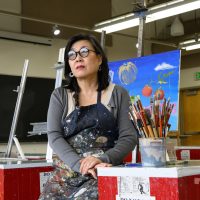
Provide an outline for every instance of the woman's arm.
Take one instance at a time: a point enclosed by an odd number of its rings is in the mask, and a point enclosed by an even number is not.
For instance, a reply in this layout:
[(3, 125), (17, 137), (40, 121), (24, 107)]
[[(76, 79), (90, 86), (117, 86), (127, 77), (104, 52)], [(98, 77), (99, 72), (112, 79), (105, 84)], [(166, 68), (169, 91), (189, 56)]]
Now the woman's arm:
[(63, 131), (61, 121), (62, 123), (62, 118), (66, 108), (67, 104), (66, 92), (64, 88), (59, 88), (54, 90), (51, 96), (49, 106), (47, 117), (47, 126), (48, 140), (50, 145), (53, 150), (64, 163), (65, 163), (71, 168), (75, 171), (79, 172), (80, 164), (80, 162), (79, 162), (81, 158), (79, 156), (74, 150), (66, 141), (63, 136)]
[(132, 151), (137, 143), (137, 136), (136, 131), (134, 127), (129, 118), (128, 112), (129, 112), (130, 101), (130, 97), (127, 91), (123, 88), (119, 86), (115, 86), (111, 99), (110, 103), (114, 105), (111, 105), (111, 106), (113, 110), (113, 113), (116, 118), (119, 131), (119, 137), (115, 146), (107, 151), (99, 158), (104, 162), (110, 163), (113, 165), (117, 165), (122, 163), (125, 156)]

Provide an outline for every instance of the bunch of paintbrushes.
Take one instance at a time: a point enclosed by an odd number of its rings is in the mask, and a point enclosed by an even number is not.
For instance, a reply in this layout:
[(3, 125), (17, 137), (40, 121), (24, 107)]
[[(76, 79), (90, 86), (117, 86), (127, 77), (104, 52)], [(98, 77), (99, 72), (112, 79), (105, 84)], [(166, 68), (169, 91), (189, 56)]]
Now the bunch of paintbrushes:
[(129, 112), (130, 117), (134, 124), (137, 128), (140, 136), (145, 138), (152, 137), (150, 138), (166, 137), (168, 132), (170, 128), (170, 124), (168, 124), (170, 116), (172, 112), (174, 105), (175, 104), (170, 104), (170, 99), (166, 100), (165, 98), (161, 103), (161, 100), (157, 100), (155, 97), (150, 99), (150, 109), (148, 108), (144, 108), (140, 99), (137, 98), (134, 103), (130, 106), (130, 114)]

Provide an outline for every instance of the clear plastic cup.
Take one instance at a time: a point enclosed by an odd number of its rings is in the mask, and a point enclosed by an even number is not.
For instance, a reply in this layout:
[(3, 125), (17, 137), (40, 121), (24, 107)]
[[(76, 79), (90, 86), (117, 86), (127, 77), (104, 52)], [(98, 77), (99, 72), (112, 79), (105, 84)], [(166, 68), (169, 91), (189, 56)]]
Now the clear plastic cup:
[(155, 167), (165, 166), (166, 164), (166, 142), (165, 138), (139, 138), (139, 145), (140, 149), (142, 166)]

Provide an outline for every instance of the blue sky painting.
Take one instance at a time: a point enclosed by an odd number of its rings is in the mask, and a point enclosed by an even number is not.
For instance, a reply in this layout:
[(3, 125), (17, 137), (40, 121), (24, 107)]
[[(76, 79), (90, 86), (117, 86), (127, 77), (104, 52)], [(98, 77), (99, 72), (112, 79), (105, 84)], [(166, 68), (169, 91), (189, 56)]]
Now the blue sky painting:
[[(174, 106), (169, 122), (171, 126), (170, 130), (178, 130), (178, 112), (179, 90), (179, 86), (180, 64), (180, 50), (173, 51), (136, 58), (133, 58), (111, 62), (109, 62), (110, 74), (112, 82), (122, 86), (128, 90), (130, 96), (135, 97), (139, 97), (144, 107), (150, 107), (150, 98), (154, 96), (156, 91), (160, 90), (164, 91), (164, 98), (170, 98), (170, 103), (175, 105)], [(143, 90), (147, 86), (147, 91), (150, 87), (152, 92), (150, 96), (144, 95)]]

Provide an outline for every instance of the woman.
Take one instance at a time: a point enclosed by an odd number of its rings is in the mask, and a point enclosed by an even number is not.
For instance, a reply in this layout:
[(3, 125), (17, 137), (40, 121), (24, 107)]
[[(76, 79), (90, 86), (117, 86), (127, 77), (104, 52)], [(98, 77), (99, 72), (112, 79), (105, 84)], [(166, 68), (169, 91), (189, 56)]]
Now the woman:
[(69, 40), (65, 50), (65, 77), (68, 85), (54, 90), (51, 97), (48, 113), (47, 125), (48, 127), (48, 139), (51, 147), (59, 158), (55, 160), (55, 169), (52, 176), (47, 183), (43, 192), (39, 199), (67, 199), (94, 200), (98, 199), (97, 178), (96, 171), (97, 167), (109, 167), (113, 165), (118, 165), (122, 163), (124, 158), (129, 152), (133, 150), (136, 143), (136, 132), (128, 116), (130, 99), (126, 90), (119, 86), (113, 84), (109, 82), (109, 70), (106, 56), (97, 40), (92, 35), (86, 35), (80, 34), (74, 36)]

